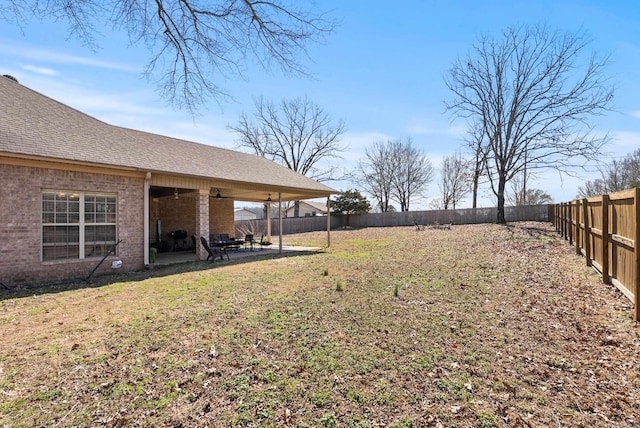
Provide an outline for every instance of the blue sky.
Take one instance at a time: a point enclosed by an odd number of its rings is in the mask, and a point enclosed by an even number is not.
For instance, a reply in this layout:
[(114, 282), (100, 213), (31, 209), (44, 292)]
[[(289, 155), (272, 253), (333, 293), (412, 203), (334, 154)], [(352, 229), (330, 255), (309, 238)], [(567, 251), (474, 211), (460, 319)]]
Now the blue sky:
[[(96, 38), (100, 47), (96, 52), (69, 38), (65, 23), (34, 21), (21, 29), (0, 21), (0, 74), (10, 74), (18, 78), (22, 84), (109, 123), (228, 148), (237, 148), (236, 137), (226, 126), (237, 123), (240, 112), (253, 112), (253, 97), (260, 96), (277, 101), (306, 95), (336, 119), (345, 120), (347, 131), (340, 140), (348, 149), (340, 160), (331, 160), (348, 170), (362, 157), (365, 147), (374, 141), (410, 137), (416, 145), (425, 151), (437, 169), (442, 158), (460, 149), (465, 133), (464, 123), (452, 120), (444, 110), (444, 102), (452, 98), (442, 79), (458, 56), (464, 56), (481, 34), (498, 35), (508, 26), (547, 24), (550, 29), (564, 31), (586, 31), (592, 40), (589, 48), (601, 55), (610, 55), (609, 74), (616, 89), (612, 112), (593, 121), (598, 132), (609, 133), (612, 139), (602, 160), (619, 158), (640, 147), (640, 4), (636, 1), (494, 1), (444, 1), (408, 0), (401, 2), (350, 0), (325, 0), (316, 2), (317, 9), (328, 10), (341, 24), (324, 44), (309, 46), (310, 59), (304, 62), (314, 78), (303, 78), (249, 67), (244, 77), (221, 83), (236, 100), (210, 103), (195, 118), (185, 111), (176, 111), (158, 96), (154, 82), (143, 77), (142, 72), (150, 56), (143, 46), (131, 45), (124, 33), (112, 33), (106, 29)], [(555, 172), (545, 173), (528, 186), (548, 191), (557, 202), (573, 199), (582, 180), (597, 178), (594, 165), (579, 178), (560, 176)], [(411, 209), (427, 209), (431, 199), (439, 196), (435, 177), (424, 199), (412, 201)], [(494, 200), (486, 188), (481, 194), (481, 206), (492, 206)], [(339, 190), (345, 190), (358, 185), (343, 181), (326, 183)]]

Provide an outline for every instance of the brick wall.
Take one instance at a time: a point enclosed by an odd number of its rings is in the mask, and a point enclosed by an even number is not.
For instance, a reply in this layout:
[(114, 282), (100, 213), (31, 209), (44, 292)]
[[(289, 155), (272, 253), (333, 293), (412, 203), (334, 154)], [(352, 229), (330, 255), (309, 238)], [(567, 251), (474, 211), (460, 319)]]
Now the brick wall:
[[(161, 224), (162, 241), (166, 243), (165, 249), (173, 249), (173, 240), (169, 233), (175, 230), (187, 230), (188, 245), (191, 245), (191, 235), (197, 235), (196, 224), (197, 218), (196, 214), (199, 202), (197, 192), (180, 194), (178, 200), (171, 196), (150, 199), (150, 243), (155, 243), (157, 239), (156, 221), (160, 220)], [(209, 233), (228, 233), (231, 237), (235, 236), (234, 203), (233, 199), (223, 199), (209, 198)]]
[(210, 224), (210, 234), (220, 234), (224, 233), (229, 234), (230, 238), (235, 236), (234, 205), (234, 201), (231, 199), (222, 199), (210, 198), (209, 212)]
[(0, 164), (0, 281), (21, 288), (29, 288), (40, 284), (60, 282), (84, 278), (92, 271), (101, 258), (82, 260), (48, 261), (44, 263), (41, 259), (41, 195), (43, 190), (51, 190), (117, 193), (118, 219), (118, 239), (123, 240), (117, 250), (117, 256), (111, 256), (106, 260), (94, 275), (113, 271), (111, 261), (119, 259), (123, 261), (123, 268), (118, 271), (138, 270), (144, 267), (143, 206), (144, 179), (76, 171), (71, 171)]
[[(150, 239), (152, 243), (157, 241), (157, 221), (160, 220), (161, 224), (162, 241), (169, 245), (169, 248), (173, 248), (173, 239), (170, 235), (171, 232), (177, 230), (187, 230), (187, 246), (191, 245), (191, 235), (195, 234), (195, 218), (196, 196), (193, 192), (189, 194), (181, 194), (177, 200), (172, 196), (157, 198), (153, 198), (150, 202)], [(181, 247), (183, 242), (179, 242)]]

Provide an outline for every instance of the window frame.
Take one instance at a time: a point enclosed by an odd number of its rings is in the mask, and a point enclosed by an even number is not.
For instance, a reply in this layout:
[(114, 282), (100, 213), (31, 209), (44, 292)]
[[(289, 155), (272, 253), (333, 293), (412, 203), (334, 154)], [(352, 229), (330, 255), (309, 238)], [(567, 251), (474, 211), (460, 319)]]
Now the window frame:
[[(41, 193), (40, 204), (41, 211), (40, 216), (41, 220), (40, 257), (42, 262), (82, 260), (104, 257), (106, 253), (105, 248), (111, 248), (118, 240), (118, 200), (117, 193), (107, 192), (43, 189)], [(45, 242), (45, 235), (47, 228), (53, 228), (54, 236), (56, 232), (55, 227), (77, 228), (78, 242), (66, 242), (67, 246), (77, 244), (77, 253), (71, 256), (53, 257), (45, 258), (45, 248), (54, 247), (58, 244), (66, 244), (62, 241), (54, 242)], [(61, 196), (65, 194), (67, 203), (66, 211), (58, 211), (57, 205)], [(87, 245), (102, 246), (103, 250), (96, 254), (87, 254)], [(69, 197), (77, 197), (77, 212), (69, 209)], [(105, 239), (97, 241), (96, 234), (103, 227), (103, 236), (112, 234), (113, 240)], [(92, 242), (87, 242), (88, 228), (94, 229)], [(46, 202), (53, 203), (53, 211), (47, 211), (45, 207)], [(87, 210), (93, 204), (95, 209)], [(58, 220), (58, 216), (62, 217), (63, 222)], [(117, 248), (112, 254), (117, 255)], [(67, 235), (74, 235), (73, 231)]]

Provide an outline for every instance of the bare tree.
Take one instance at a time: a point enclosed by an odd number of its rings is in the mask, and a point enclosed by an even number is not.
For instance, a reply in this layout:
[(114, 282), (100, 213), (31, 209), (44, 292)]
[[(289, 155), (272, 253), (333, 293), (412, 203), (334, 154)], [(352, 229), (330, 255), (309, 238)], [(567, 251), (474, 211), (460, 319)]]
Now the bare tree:
[(352, 174), (352, 181), (373, 197), (376, 205), (380, 212), (388, 212), (394, 205), (390, 205), (393, 186), (392, 181), (394, 165), (390, 163), (391, 155), (391, 146), (390, 142), (376, 141), (366, 148), (364, 158), (359, 160), (355, 170)]
[(421, 196), (433, 178), (433, 168), (431, 163), (427, 156), (419, 149), (413, 146), (412, 138), (406, 138), (403, 143), (402, 139), (394, 140), (389, 142), (391, 152), (390, 157), (390, 161), (393, 166), (392, 185), (392, 199), (399, 203), (400, 207), (400, 211), (409, 211), (411, 198), (413, 198)]
[(636, 149), (634, 152), (626, 156), (623, 160), (623, 164), (622, 168), (624, 173), (624, 179), (627, 188), (640, 187), (640, 149)]
[(519, 174), (510, 181), (511, 187), (511, 191), (506, 194), (506, 203), (511, 206), (540, 205), (553, 203), (553, 198), (549, 193), (544, 190), (526, 187), (526, 183), (527, 177), (523, 174)]
[(226, 98), (230, 95), (219, 84), (224, 80), (242, 75), (248, 61), (258, 61), (266, 70), (276, 66), (284, 71), (300, 75), (308, 74), (300, 59), (305, 55), (307, 42), (319, 42), (336, 28), (336, 23), (323, 13), (314, 13), (295, 2), (250, 0), (219, 0), (204, 2), (193, 0), (164, 1), (160, 0), (114, 1), (90, 0), (77, 1), (69, 0), (9, 0), (0, 6), (0, 17), (15, 25), (24, 26), (32, 18), (68, 21), (70, 34), (95, 49), (98, 45), (96, 40), (101, 28), (126, 29), (132, 44), (142, 43), (148, 47), (151, 56), (145, 72), (147, 76), (158, 80), (161, 94), (176, 106), (193, 111), (211, 95), (218, 100)]
[(526, 189), (526, 198), (523, 198), (521, 192), (515, 192), (508, 195), (507, 200), (508, 203), (513, 206), (538, 205), (550, 204), (553, 203), (553, 197), (547, 192), (543, 190), (534, 188), (532, 189)]
[(510, 182), (511, 191), (507, 193), (505, 197), (506, 199), (505, 203), (514, 206), (520, 206), (531, 205), (529, 202), (528, 197), (531, 193), (527, 186), (530, 179), (534, 178), (531, 174), (527, 174), (526, 168), (523, 171), (512, 178)]
[(487, 146), (486, 170), (492, 190), (498, 201), (497, 223), (506, 223), (504, 212), (506, 184), (525, 169), (532, 170), (550, 168), (566, 173), (597, 157), (607, 138), (593, 133), (588, 120), (593, 115), (602, 114), (608, 107), (614, 92), (603, 77), (606, 61), (592, 55), (583, 66), (578, 62), (588, 43), (584, 34), (563, 34), (551, 32), (544, 27), (507, 28), (501, 41), (484, 36), (467, 56), (456, 61), (449, 72), (446, 82), (455, 99), (446, 106), (454, 116), (467, 118), (482, 129)]
[(389, 203), (393, 201), (398, 202), (401, 211), (408, 211), (411, 199), (418, 197), (424, 192), (433, 178), (433, 168), (430, 161), (422, 151), (414, 147), (410, 137), (404, 140), (400, 139), (373, 142), (370, 147), (366, 148), (364, 159), (360, 159), (351, 179), (372, 196), (381, 212), (395, 211), (395, 207)]
[(620, 191), (640, 186), (640, 149), (636, 149), (635, 151), (629, 154), (619, 161), (615, 159), (601, 167), (601, 177), (592, 181), (588, 181), (578, 189), (578, 197), (587, 197), (600, 195), (608, 193)]
[(445, 209), (442, 207), (444, 206), (442, 198), (433, 198), (429, 203), (429, 208), (432, 210), (441, 210)]
[[(238, 134), (240, 146), (250, 149), (256, 154), (281, 164), (294, 171), (319, 181), (336, 179), (337, 166), (317, 167), (320, 162), (329, 158), (340, 158), (339, 153), (345, 150), (339, 139), (346, 128), (342, 119), (334, 124), (328, 114), (320, 107), (306, 97), (289, 100), (283, 99), (278, 106), (261, 98), (254, 99), (255, 111), (252, 120), (243, 112), (238, 124), (229, 128)], [(296, 203), (294, 217), (298, 216), (299, 203)]]
[(609, 193), (606, 189), (605, 182), (601, 179), (596, 179), (592, 181), (587, 181), (584, 185), (579, 187), (577, 193), (577, 198), (585, 198), (593, 196), (601, 195)]
[(289, 100), (284, 99), (277, 105), (260, 97), (254, 100), (255, 112), (252, 120), (244, 112), (241, 116), (238, 125), (229, 127), (240, 137), (240, 146), (248, 148), (256, 154), (273, 160), (294, 171), (320, 181), (335, 179), (336, 167), (328, 167), (322, 170), (317, 169), (318, 162), (327, 158), (340, 158), (339, 153), (345, 150), (339, 139), (345, 130), (345, 123), (341, 120), (334, 124), (329, 116), (323, 109), (306, 97)]
[(481, 180), (485, 175), (487, 158), (487, 154), (489, 147), (484, 138), (484, 133), (483, 129), (477, 126), (472, 126), (470, 129), (470, 138), (466, 141), (467, 147), (473, 157), (471, 165), (469, 167), (471, 178), (472, 208), (477, 208), (477, 200), (479, 187)]
[(463, 158), (458, 153), (450, 156), (445, 156), (442, 160), (440, 170), (440, 180), (438, 184), (442, 197), (442, 208), (446, 210), (450, 208), (455, 209), (457, 204), (463, 201), (466, 196), (471, 190), (471, 178), (472, 172), (471, 163)]

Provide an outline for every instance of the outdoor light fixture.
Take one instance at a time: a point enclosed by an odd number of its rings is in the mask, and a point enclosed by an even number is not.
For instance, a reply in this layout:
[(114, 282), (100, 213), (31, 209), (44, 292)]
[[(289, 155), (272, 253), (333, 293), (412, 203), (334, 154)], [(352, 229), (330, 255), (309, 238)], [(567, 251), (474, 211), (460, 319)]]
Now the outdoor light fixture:
[(217, 189), (217, 191), (216, 198), (219, 199), (223, 197), (221, 195), (219, 189)]
[(270, 194), (268, 194), (267, 202), (272, 202), (272, 200)]
[(174, 199), (177, 200), (179, 199), (179, 195), (178, 190), (179, 189), (175, 188), (174, 193)]

